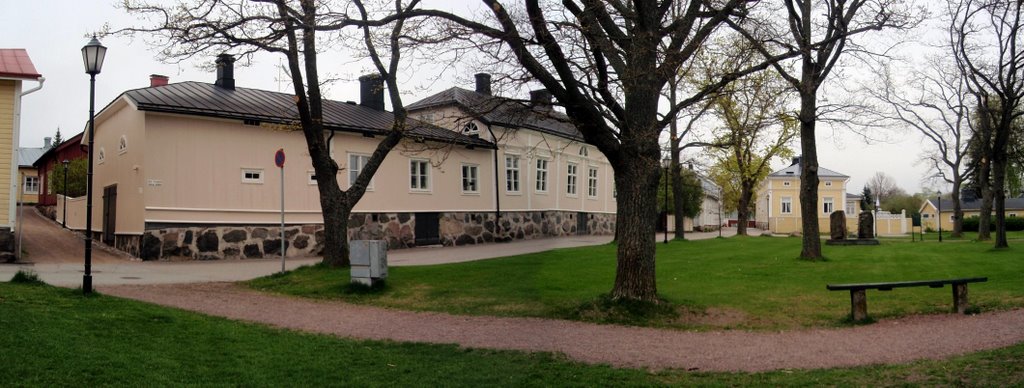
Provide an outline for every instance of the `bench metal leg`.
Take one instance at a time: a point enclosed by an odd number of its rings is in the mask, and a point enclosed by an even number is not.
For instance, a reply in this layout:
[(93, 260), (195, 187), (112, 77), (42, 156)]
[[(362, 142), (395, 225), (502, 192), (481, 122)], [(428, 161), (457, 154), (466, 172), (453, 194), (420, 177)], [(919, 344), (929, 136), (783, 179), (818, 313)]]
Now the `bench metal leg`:
[(968, 285), (965, 283), (957, 283), (952, 285), (953, 301), (954, 305), (954, 309), (957, 313), (962, 314), (966, 312), (968, 305)]
[(866, 290), (862, 289), (851, 289), (850, 292), (851, 299), (852, 317), (854, 321), (862, 321), (867, 319), (866, 294)]

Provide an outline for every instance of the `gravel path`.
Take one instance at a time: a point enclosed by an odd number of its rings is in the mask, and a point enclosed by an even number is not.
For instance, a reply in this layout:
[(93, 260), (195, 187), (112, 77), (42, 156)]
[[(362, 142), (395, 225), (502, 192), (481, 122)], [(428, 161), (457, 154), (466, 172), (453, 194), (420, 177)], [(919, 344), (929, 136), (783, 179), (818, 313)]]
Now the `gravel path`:
[(1024, 309), (972, 316), (950, 315), (916, 316), (851, 328), (806, 330), (774, 333), (732, 331), (710, 332), (690, 332), (606, 325), (536, 318), (505, 318), (412, 312), (355, 305), (333, 301), (315, 301), (255, 292), (230, 283), (204, 283), (183, 285), (109, 286), (99, 289), (104, 293), (240, 320), (264, 323), (280, 327), (352, 338), (458, 344), (465, 347), (560, 352), (573, 359), (589, 363), (607, 363), (615, 366), (657, 369), (668, 368), (708, 371), (760, 371), (778, 369), (821, 368), (904, 362), (925, 358), (936, 359), (1024, 342)]

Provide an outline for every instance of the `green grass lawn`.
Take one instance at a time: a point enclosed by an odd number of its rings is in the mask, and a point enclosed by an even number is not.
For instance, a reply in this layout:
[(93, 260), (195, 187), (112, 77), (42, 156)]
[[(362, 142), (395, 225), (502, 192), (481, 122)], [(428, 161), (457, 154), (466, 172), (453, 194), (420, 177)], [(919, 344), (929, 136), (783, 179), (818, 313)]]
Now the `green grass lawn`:
[(652, 372), (575, 363), (555, 354), (463, 349), (455, 346), (348, 340), (325, 335), (314, 335), (239, 322), (102, 295), (84, 298), (79, 291), (40, 285), (0, 283), (0, 386), (180, 386), (184, 385), (281, 386), (566, 386), (737, 385), (803, 386), (814, 385), (875, 386), (912, 384), (943, 385), (1011, 386), (1024, 383), (1024, 344), (940, 361), (921, 361), (909, 364), (821, 370), (788, 370), (765, 373), (697, 373), (675, 370)]
[[(986, 276), (990, 281), (970, 285), (970, 303), (982, 311), (1024, 306), (1024, 253), (1011, 242), (1011, 249), (992, 251), (989, 243), (956, 242), (944, 243), (889, 240), (878, 246), (823, 247), (827, 261), (812, 262), (795, 259), (801, 247), (799, 238), (740, 237), (657, 244), (658, 293), (678, 309), (680, 316), (624, 323), (700, 329), (717, 328), (775, 329), (843, 325), (850, 311), (848, 292), (826, 291), (826, 283), (872, 282)], [(346, 293), (349, 271), (316, 266), (302, 268), (287, 274), (253, 280), (247, 284), (256, 289), (314, 298), (341, 299), (351, 302), (413, 310), (441, 311), (455, 314), (544, 317), (608, 322), (608, 315), (594, 314), (582, 307), (610, 290), (614, 278), (615, 246), (599, 246), (556, 250), (541, 253), (458, 264), (412, 267), (391, 267), (386, 289), (375, 293)], [(868, 291), (868, 313), (875, 318), (948, 312), (952, 307), (951, 289), (904, 288), (888, 292)]]

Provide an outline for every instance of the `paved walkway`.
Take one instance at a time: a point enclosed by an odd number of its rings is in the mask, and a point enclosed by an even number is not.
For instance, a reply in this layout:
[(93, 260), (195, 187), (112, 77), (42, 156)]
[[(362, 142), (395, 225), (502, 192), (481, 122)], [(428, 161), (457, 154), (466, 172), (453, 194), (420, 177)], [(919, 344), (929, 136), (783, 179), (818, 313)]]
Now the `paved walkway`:
[(778, 369), (820, 368), (907, 362), (919, 359), (938, 359), (988, 349), (1007, 346), (1024, 341), (1024, 310), (990, 313), (975, 316), (953, 315), (914, 316), (851, 328), (804, 330), (772, 333), (735, 331), (693, 332), (594, 324), (548, 319), (469, 316), (404, 311), (356, 305), (333, 301), (319, 301), (260, 293), (227, 283), (98, 287), (100, 292), (234, 319), (268, 324), (279, 327), (353, 338), (438, 343), (454, 343), (465, 347), (560, 352), (575, 360), (590, 363), (607, 363), (615, 366), (658, 369), (671, 368), (705, 371), (760, 371)]

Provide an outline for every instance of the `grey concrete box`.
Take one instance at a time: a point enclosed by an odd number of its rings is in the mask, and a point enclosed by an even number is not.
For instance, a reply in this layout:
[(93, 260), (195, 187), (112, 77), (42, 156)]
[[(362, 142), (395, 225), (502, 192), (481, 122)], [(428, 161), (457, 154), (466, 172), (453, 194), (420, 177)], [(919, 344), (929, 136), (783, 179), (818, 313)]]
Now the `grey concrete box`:
[(371, 279), (377, 280), (387, 278), (387, 242), (382, 240), (355, 240), (350, 242), (350, 246), (351, 276), (354, 282), (357, 278), (366, 280), (357, 281), (364, 284)]

